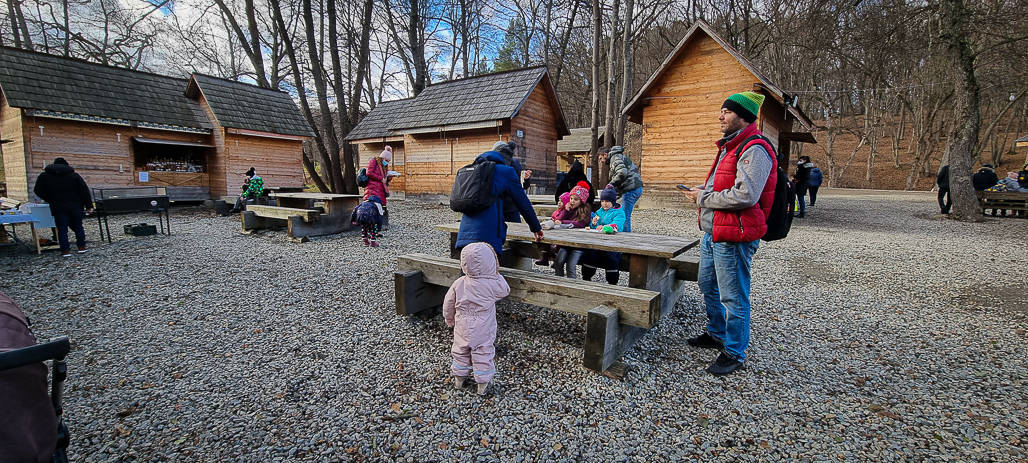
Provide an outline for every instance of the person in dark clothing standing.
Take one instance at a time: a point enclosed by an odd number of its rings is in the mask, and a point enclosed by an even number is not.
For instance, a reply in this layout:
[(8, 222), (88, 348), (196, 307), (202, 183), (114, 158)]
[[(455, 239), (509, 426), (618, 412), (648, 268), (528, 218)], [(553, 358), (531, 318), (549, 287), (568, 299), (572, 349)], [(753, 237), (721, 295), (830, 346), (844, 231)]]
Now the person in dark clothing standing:
[(999, 180), (994, 168), (991, 164), (984, 164), (972, 177), (973, 186), (976, 191), (983, 191), (995, 185)]
[(34, 194), (49, 204), (57, 226), (58, 238), (62, 256), (67, 257), (71, 256), (71, 251), (68, 234), (69, 226), (76, 235), (77, 253), (85, 253), (87, 249), (85, 232), (83, 226), (83, 211), (90, 213), (94, 210), (89, 189), (84, 180), (67, 162), (64, 158), (57, 157), (52, 164), (45, 167), (43, 172), (37, 178), (34, 189)]
[(943, 166), (942, 166), (937, 176), (938, 194), (938, 203), (940, 208), (941, 214), (949, 214), (951, 207), (950, 187), (949, 176), (950, 169), (948, 164)]
[(556, 192), (554, 196), (555, 200), (555, 204), (560, 204), (560, 196), (573, 190), (579, 181), (585, 181), (588, 185), (589, 192), (586, 204), (592, 207), (594, 201), (597, 193), (588, 179), (585, 172), (584, 165), (576, 159), (572, 164), (562, 181), (558, 184)]
[(806, 206), (805, 199), (809, 186), (810, 172), (814, 165), (810, 161), (809, 156), (799, 156), (795, 174), (796, 181), (795, 188), (795, 193), (799, 208), (799, 213), (794, 217), (801, 218), (805, 217)]
[[(499, 153), (502, 157), (505, 165), (513, 168), (519, 180), (518, 184), (524, 191), (524, 185), (522, 179), (522, 164), (513, 156), (517, 147), (514, 141), (505, 142), (499, 141), (494, 144), (492, 151)], [(519, 211), (514, 199), (508, 195), (503, 198), (503, 215), (504, 221), (511, 222), (520, 223), (521, 219)]]

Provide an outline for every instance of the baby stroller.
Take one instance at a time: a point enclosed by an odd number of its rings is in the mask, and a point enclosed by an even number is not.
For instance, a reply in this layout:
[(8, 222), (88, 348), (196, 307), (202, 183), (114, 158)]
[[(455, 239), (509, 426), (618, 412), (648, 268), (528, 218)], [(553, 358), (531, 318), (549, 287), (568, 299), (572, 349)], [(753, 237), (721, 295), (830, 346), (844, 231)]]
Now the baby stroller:
[[(62, 420), (62, 406), (63, 384), (67, 375), (67, 368), (64, 360), (70, 350), (68, 337), (62, 337), (50, 342), (37, 345), (27, 319), (21, 310), (8, 296), (0, 291), (0, 410), (3, 410), (4, 420), (0, 421), (0, 454), (4, 462), (67, 462), (66, 450), (69, 443), (68, 431)], [(46, 360), (52, 360), (52, 383), (49, 398), (47, 394), (47, 375)]]

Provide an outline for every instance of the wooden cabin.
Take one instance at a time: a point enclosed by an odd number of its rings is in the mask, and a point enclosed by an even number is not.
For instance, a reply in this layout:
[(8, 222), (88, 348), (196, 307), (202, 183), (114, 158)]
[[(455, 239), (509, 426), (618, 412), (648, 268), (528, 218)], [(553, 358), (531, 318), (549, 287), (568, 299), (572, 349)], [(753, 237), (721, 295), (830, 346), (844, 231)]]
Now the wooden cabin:
[(37, 200), (31, 192), (38, 174), (56, 157), (64, 157), (92, 188), (164, 186), (173, 200), (200, 200), (236, 194), (247, 170), (253, 166), (269, 186), (303, 185), (302, 143), (313, 134), (288, 93), (198, 74), (182, 79), (0, 46), (0, 138), (13, 140), (1, 148), (9, 197), (22, 200)]
[(403, 174), (391, 182), (391, 194), (450, 194), (456, 170), (469, 163), (499, 140), (514, 140), (518, 146), (517, 158), (524, 168), (533, 170), (533, 193), (555, 188), (557, 140), (569, 133), (556, 93), (545, 67), (539, 66), (438, 83), (429, 86), (415, 98), (380, 103), (347, 135), (346, 141), (356, 145), (359, 157), (359, 167), (363, 167), (388, 144), (393, 148), (393, 169)]
[[(559, 172), (566, 172), (570, 167), (574, 160), (577, 160), (588, 167), (587, 157), (591, 149), (591, 127), (578, 128), (570, 129), (570, 134), (557, 142), (557, 168)], [(599, 126), (597, 138), (599, 142), (597, 147), (603, 147), (603, 139), (605, 132), (605, 126)]]
[(763, 94), (765, 98), (756, 123), (776, 148), (780, 159), (788, 163), (791, 142), (815, 143), (809, 131), (813, 125), (809, 119), (796, 105), (796, 98), (782, 91), (712, 30), (705, 22), (697, 21), (623, 110), (629, 120), (642, 125), (642, 155), (640, 168), (644, 184), (644, 193), (638, 204), (642, 207), (665, 207), (669, 204), (685, 205), (683, 195), (676, 191), (675, 184), (700, 184), (705, 180), (716, 154), (715, 142), (721, 137), (718, 118), (723, 101), (734, 92), (751, 91)]

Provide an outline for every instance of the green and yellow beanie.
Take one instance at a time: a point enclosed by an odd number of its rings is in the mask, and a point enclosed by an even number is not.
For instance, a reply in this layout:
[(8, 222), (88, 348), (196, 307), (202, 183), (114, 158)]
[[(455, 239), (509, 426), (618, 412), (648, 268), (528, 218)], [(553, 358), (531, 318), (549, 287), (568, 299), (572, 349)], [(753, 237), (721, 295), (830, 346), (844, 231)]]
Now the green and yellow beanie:
[(722, 109), (727, 109), (737, 114), (747, 122), (751, 123), (755, 121), (761, 105), (765, 98), (764, 95), (749, 91), (734, 94), (728, 97), (722, 105)]

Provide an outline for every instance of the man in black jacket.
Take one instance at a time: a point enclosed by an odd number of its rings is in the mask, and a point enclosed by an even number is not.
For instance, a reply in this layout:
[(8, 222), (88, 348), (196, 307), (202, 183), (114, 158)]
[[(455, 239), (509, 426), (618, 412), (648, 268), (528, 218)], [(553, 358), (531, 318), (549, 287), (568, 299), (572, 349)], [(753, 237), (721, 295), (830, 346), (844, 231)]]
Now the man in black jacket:
[(71, 251), (68, 235), (69, 225), (75, 234), (78, 253), (86, 252), (86, 238), (82, 222), (84, 210), (88, 213), (93, 211), (93, 206), (89, 189), (82, 177), (73, 170), (64, 158), (57, 157), (52, 164), (45, 167), (43, 172), (37, 178), (34, 189), (34, 193), (49, 204), (57, 229), (62, 256), (67, 257), (71, 256)]
[(972, 181), (975, 191), (983, 191), (995, 185), (999, 180), (994, 168), (991, 164), (984, 164), (972, 177)]
[(938, 194), (938, 203), (940, 208), (941, 214), (949, 214), (951, 209), (950, 186), (949, 176), (950, 170), (949, 164), (942, 166), (937, 176)]

